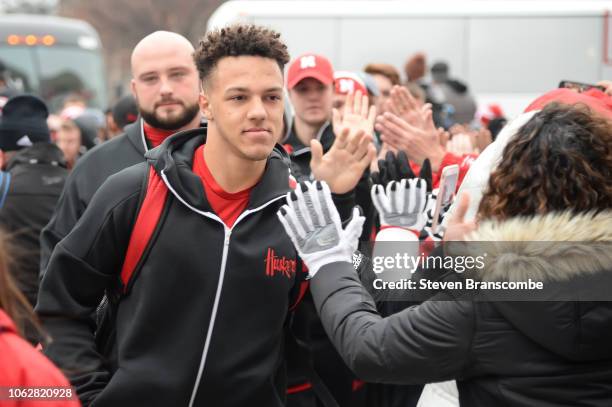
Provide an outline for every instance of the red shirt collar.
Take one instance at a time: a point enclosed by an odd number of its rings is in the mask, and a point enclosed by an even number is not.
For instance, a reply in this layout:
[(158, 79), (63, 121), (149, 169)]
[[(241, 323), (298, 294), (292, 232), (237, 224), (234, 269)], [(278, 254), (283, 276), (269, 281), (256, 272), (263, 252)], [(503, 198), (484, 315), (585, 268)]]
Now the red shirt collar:
[(203, 144), (197, 148), (194, 154), (193, 170), (214, 193), (227, 200), (237, 200), (248, 199), (250, 193), (254, 186), (234, 193), (227, 192), (216, 182), (207, 165), (203, 155), (205, 144)]
[(153, 147), (157, 147), (159, 145), (168, 137), (176, 132), (175, 130), (167, 130), (155, 128), (151, 126), (145, 122), (143, 122), (143, 125), (145, 136), (150, 143), (151, 143)]

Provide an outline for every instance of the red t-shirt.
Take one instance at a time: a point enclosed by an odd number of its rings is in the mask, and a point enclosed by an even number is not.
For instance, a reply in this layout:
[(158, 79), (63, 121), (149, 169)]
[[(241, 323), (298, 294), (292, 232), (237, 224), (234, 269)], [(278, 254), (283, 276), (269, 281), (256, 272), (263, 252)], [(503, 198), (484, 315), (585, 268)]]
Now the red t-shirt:
[(152, 146), (156, 147), (162, 143), (165, 139), (176, 132), (175, 130), (167, 130), (155, 128), (151, 126), (144, 122), (143, 124), (145, 136)]
[(231, 228), (238, 217), (247, 207), (251, 191), (253, 187), (234, 193), (229, 193), (223, 190), (216, 182), (206, 164), (203, 153), (205, 144), (197, 148), (194, 154), (193, 167), (193, 172), (201, 178), (207, 198), (213, 210), (223, 221), (227, 226)]

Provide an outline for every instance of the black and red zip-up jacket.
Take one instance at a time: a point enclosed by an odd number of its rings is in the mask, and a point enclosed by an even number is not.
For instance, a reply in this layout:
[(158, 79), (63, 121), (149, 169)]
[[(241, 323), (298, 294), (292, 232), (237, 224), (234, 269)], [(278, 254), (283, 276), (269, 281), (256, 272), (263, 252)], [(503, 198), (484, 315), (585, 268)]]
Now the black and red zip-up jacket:
[(137, 212), (148, 166), (143, 163), (124, 170), (108, 179), (97, 192), (74, 230), (57, 245), (42, 282), (36, 311), (54, 340), (44, 351), (68, 376), (84, 404), (96, 406), (284, 406), (286, 382), (283, 366), (283, 338), (290, 307), (302, 277), (296, 253), (276, 214), (290, 188), (288, 161), (281, 150), (275, 150), (269, 157), (264, 175), (252, 191), (248, 207), (229, 229), (213, 212), (206, 198), (201, 179), (191, 171), (194, 150), (206, 140), (206, 128), (176, 133), (145, 156), (170, 191), (156, 229), (133, 275), (126, 294), (119, 301), (116, 313), (116, 361), (104, 360), (95, 344), (91, 316), (106, 291), (116, 287)]

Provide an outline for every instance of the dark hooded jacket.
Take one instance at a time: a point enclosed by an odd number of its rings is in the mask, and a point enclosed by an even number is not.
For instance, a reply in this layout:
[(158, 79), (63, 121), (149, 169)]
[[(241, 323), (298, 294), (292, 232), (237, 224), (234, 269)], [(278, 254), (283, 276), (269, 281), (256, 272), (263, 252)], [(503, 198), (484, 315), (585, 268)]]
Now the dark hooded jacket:
[(133, 124), (126, 126), (125, 133), (97, 146), (80, 158), (68, 177), (63, 191), (51, 218), (49, 222), (44, 228), (40, 237), (41, 251), (41, 259), (40, 270), (42, 274), (57, 243), (71, 231), (84, 212), (94, 194), (106, 179), (112, 175), (128, 167), (145, 161), (144, 155), (148, 148), (142, 129), (142, 120), (138, 120)]
[(62, 191), (68, 173), (62, 152), (55, 145), (48, 143), (36, 143), (31, 146), (16, 153), (7, 165), (7, 172), (10, 173), (11, 179), (4, 203), (0, 210), (0, 223), (7, 231), (11, 232), (19, 252), (17, 256), (18, 263), (14, 269), (18, 286), (33, 306), (36, 303), (40, 257), (40, 245), (39, 241), (40, 233), (51, 217), (56, 204)]
[[(599, 302), (574, 289), (587, 281), (609, 281), (612, 273), (612, 213), (608, 211), (595, 216), (589, 214), (577, 216), (567, 213), (482, 224), (474, 240), (496, 242), (488, 246), (491, 267), (485, 268), (480, 279), (486, 281), (524, 281), (529, 277), (548, 285), (568, 286), (569, 301), (486, 301), (492, 297), (479, 291), (467, 300), (449, 291), (442, 291), (420, 305), (405, 310), (383, 319), (349, 263), (333, 263), (321, 269), (311, 281), (311, 291), (323, 325), (346, 362), (360, 378), (371, 381), (401, 384), (413, 384), (457, 380), (460, 404), (464, 406), (611, 406), (612, 400), (612, 302)], [(560, 251), (558, 245), (544, 243), (552, 241), (572, 242), (570, 249)], [(576, 249), (575, 242), (591, 242), (586, 246)], [(443, 280), (457, 273), (448, 273)], [(609, 284), (602, 289), (609, 292)]]
[(283, 338), (289, 307), (294, 298), (300, 275), (296, 253), (276, 214), (290, 189), (288, 159), (283, 150), (274, 150), (268, 160), (264, 175), (251, 192), (248, 206), (231, 228), (227, 227), (211, 209), (200, 178), (191, 171), (194, 152), (206, 139), (206, 128), (176, 133), (146, 155), (148, 162), (160, 176), (169, 191), (160, 219), (128, 287), (128, 292), (120, 298), (116, 311), (116, 350), (117, 360), (105, 360), (96, 347), (91, 317), (105, 292), (117, 286), (122, 263), (135, 219), (148, 166), (144, 163), (129, 168), (109, 178), (94, 196), (78, 224), (57, 246), (41, 284), (37, 312), (54, 340), (44, 351), (68, 376), (84, 404), (96, 406), (248, 406), (283, 406), (286, 386), (283, 364)]

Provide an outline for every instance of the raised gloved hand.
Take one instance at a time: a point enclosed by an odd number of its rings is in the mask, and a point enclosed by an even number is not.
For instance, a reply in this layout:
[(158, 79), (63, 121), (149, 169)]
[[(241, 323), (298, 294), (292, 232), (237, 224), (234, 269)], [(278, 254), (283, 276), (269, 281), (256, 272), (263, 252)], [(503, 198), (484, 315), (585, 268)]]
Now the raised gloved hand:
[[(386, 155), (384, 160), (378, 160), (378, 171), (372, 173), (370, 178), (373, 185), (379, 184), (385, 186), (392, 181), (400, 181), (403, 179), (409, 179), (418, 177), (414, 173), (410, 165), (410, 163), (405, 152), (401, 151), (396, 155), (393, 152), (389, 151)], [(426, 159), (421, 168), (418, 176), (427, 182), (427, 191), (430, 192), (432, 187), (432, 173), (430, 161)]]
[(325, 182), (306, 182), (298, 184), (297, 189), (287, 194), (287, 204), (282, 206), (277, 213), (279, 219), (309, 271), (309, 278), (313, 277), (321, 267), (334, 262), (352, 262), (352, 255), (357, 248), (365, 218), (361, 216), (358, 207), (354, 208), (352, 218), (344, 230), (339, 215), (333, 203), (330, 190)]
[(377, 210), (380, 218), (381, 228), (392, 227), (407, 229), (418, 235), (425, 225), (427, 220), (425, 211), (428, 205), (429, 198), (428, 193), (431, 189), (431, 168), (429, 160), (425, 160), (418, 176), (415, 175), (404, 152), (400, 152), (396, 155), (389, 151), (384, 160), (379, 160), (379, 173), (372, 173), (371, 180), (373, 184), (371, 191), (371, 196), (373, 203)]
[(427, 184), (425, 180), (418, 178), (412, 178), (399, 181), (392, 181), (387, 184), (386, 188), (378, 184), (374, 185), (371, 190), (371, 196), (373, 203), (379, 214), (381, 226), (393, 226), (411, 230), (417, 234), (423, 229), (427, 221), (427, 216), (425, 210), (427, 206)]

